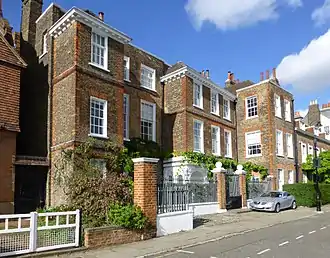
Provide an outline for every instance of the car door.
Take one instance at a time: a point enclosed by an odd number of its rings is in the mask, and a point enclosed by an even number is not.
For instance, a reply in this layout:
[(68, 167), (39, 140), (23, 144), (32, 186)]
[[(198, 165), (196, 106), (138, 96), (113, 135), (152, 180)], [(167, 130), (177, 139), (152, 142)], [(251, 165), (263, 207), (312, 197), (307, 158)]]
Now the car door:
[(287, 192), (283, 192), (282, 199), (283, 197), (283, 206), (281, 207), (285, 208), (289, 208), (291, 204), (291, 199), (290, 199), (288, 194)]

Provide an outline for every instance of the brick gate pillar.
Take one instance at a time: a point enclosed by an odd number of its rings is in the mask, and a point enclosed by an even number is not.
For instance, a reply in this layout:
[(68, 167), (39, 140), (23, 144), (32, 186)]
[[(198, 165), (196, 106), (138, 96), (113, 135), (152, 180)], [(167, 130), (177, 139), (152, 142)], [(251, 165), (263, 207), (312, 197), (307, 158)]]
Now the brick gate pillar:
[(157, 168), (159, 159), (153, 158), (137, 158), (133, 159), (134, 165), (134, 204), (140, 207), (149, 220), (152, 225), (156, 226), (157, 216)]
[(239, 184), (242, 201), (242, 208), (247, 208), (247, 197), (246, 180), (246, 171), (243, 170), (243, 166), (238, 164), (237, 169), (235, 172), (236, 175), (239, 175)]
[(215, 175), (217, 178), (217, 197), (219, 205), (219, 212), (226, 211), (226, 180), (225, 176), (226, 170), (222, 167), (222, 163), (221, 162), (217, 162), (216, 164), (216, 168), (211, 171), (215, 174)]

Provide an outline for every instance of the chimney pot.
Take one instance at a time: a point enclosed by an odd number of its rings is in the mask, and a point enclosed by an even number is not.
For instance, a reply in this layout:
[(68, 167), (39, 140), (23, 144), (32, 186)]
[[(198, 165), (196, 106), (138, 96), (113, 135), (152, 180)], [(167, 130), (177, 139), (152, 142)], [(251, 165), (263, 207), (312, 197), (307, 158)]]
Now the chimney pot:
[(210, 78), (209, 73), (209, 69), (207, 69), (205, 73), (205, 76), (208, 80)]
[(99, 19), (103, 21), (104, 21), (104, 13), (103, 12), (99, 12)]
[(264, 79), (264, 72), (261, 72), (260, 75), (260, 81), (263, 81)]
[(231, 71), (228, 71), (227, 79), (230, 80), (231, 78)]
[(202, 77), (205, 77), (205, 71), (203, 69), (201, 73)]
[(322, 108), (327, 108), (328, 104), (322, 104)]
[(266, 79), (269, 79), (270, 77), (270, 71), (268, 70), (266, 70)]
[(272, 73), (273, 78), (276, 79), (276, 68), (273, 68)]
[(233, 82), (234, 82), (234, 73), (231, 73), (230, 76), (230, 81)]

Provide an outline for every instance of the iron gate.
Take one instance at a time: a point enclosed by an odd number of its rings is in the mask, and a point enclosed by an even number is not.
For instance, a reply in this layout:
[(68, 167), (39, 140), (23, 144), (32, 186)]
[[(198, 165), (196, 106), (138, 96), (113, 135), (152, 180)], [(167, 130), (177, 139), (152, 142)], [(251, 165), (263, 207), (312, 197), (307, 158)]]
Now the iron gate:
[(242, 201), (240, 188), (239, 181), (239, 175), (231, 174), (226, 174), (226, 209), (237, 209), (242, 207)]

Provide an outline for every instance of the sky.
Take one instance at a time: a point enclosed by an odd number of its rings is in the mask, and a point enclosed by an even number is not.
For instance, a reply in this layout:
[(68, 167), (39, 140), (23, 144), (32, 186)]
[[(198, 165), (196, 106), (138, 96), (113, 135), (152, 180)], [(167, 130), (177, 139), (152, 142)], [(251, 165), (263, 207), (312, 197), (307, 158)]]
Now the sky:
[[(170, 64), (182, 61), (198, 70), (209, 69), (212, 80), (223, 87), (229, 71), (233, 72), (240, 81), (249, 79), (257, 83), (260, 79), (260, 72), (264, 72), (268, 69), (277, 68), (277, 76), (282, 86), (294, 94), (296, 110), (306, 111), (311, 100), (317, 99), (319, 104), (330, 103), (330, 0), (178, 0), (157, 1), (153, 0), (98, 0), (94, 1), (86, 0), (56, 0), (54, 2), (67, 10), (74, 6), (84, 9), (89, 9), (96, 13), (102, 10), (105, 14), (105, 22), (130, 36), (134, 44), (160, 57)], [(10, 22), (16, 31), (20, 29), (21, 0), (3, 0), (4, 15)], [(45, 9), (54, 1), (48, 0), (43, 0)]]

